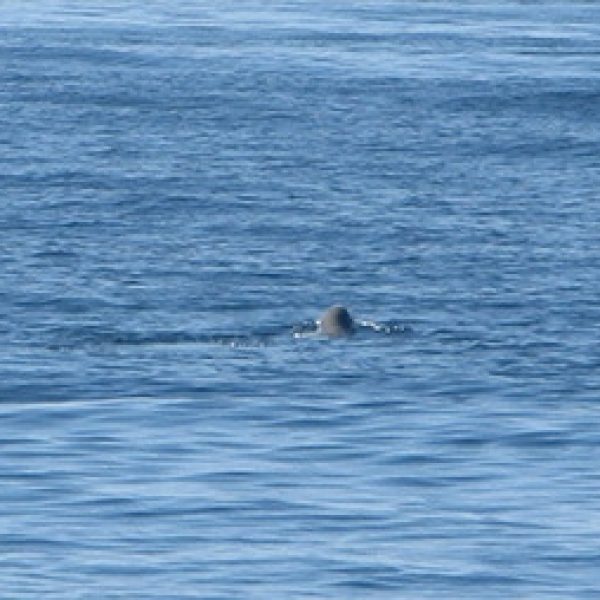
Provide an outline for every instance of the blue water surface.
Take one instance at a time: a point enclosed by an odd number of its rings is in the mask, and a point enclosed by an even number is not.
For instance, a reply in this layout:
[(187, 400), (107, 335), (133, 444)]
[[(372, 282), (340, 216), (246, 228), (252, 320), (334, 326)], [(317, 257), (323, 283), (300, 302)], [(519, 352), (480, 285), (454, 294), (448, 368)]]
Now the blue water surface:
[[(600, 593), (600, 211), (600, 6), (592, 2), (464, 2), (280, 0), (265, 2), (43, 0), (0, 5), (0, 481), (0, 587), (2, 599), (395, 599), (598, 598)], [(311, 333), (324, 307), (344, 303), (362, 326), (350, 339), (328, 339)]]

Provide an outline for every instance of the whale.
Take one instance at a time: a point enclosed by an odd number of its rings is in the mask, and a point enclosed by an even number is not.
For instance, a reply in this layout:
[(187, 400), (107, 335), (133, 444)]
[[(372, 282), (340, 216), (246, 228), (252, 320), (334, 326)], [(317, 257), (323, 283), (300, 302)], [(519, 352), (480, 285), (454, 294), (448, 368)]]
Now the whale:
[(336, 337), (347, 336), (353, 333), (355, 325), (353, 320), (349, 312), (344, 306), (335, 305), (328, 308), (322, 315), (318, 323), (318, 328), (319, 332), (330, 337)]

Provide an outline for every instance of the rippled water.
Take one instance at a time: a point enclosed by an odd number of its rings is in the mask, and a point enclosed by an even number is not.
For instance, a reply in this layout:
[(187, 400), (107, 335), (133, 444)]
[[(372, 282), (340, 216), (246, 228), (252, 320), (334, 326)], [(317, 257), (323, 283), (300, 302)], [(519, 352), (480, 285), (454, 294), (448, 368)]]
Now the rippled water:
[[(599, 280), (600, 10), (595, 3), (345, 2), (110, 2), (48, 1), (0, 5), (0, 252), (0, 445), (0, 586), (3, 598), (342, 598), (597, 598), (600, 588)], [(362, 326), (354, 337), (333, 340), (314, 334), (315, 320), (331, 303), (345, 303)]]

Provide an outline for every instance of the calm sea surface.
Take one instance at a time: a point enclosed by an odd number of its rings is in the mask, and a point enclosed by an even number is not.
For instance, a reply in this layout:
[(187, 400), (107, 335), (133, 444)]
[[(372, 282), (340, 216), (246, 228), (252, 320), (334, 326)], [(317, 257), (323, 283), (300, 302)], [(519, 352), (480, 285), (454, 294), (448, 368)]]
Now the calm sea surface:
[[(47, 1), (0, 4), (0, 586), (2, 599), (474, 599), (597, 599), (600, 589), (600, 6), (593, 2), (443, 2), (279, 0), (273, 1)], [(322, 309), (343, 302), (363, 325), (352, 338), (330, 340), (310, 333)]]

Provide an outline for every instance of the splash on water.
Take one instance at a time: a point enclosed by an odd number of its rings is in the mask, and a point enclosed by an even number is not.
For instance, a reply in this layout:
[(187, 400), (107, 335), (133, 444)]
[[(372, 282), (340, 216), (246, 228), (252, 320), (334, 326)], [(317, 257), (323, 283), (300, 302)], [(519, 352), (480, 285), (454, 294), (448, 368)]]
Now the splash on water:
[[(355, 327), (351, 337), (358, 336), (363, 337), (369, 335), (384, 335), (388, 336), (397, 335), (402, 335), (410, 333), (411, 329), (407, 324), (397, 321), (379, 322), (371, 320), (354, 320)], [(325, 338), (329, 337), (320, 332), (319, 327), (320, 324), (318, 320), (308, 320), (294, 326), (292, 330), (292, 334), (294, 338)]]

